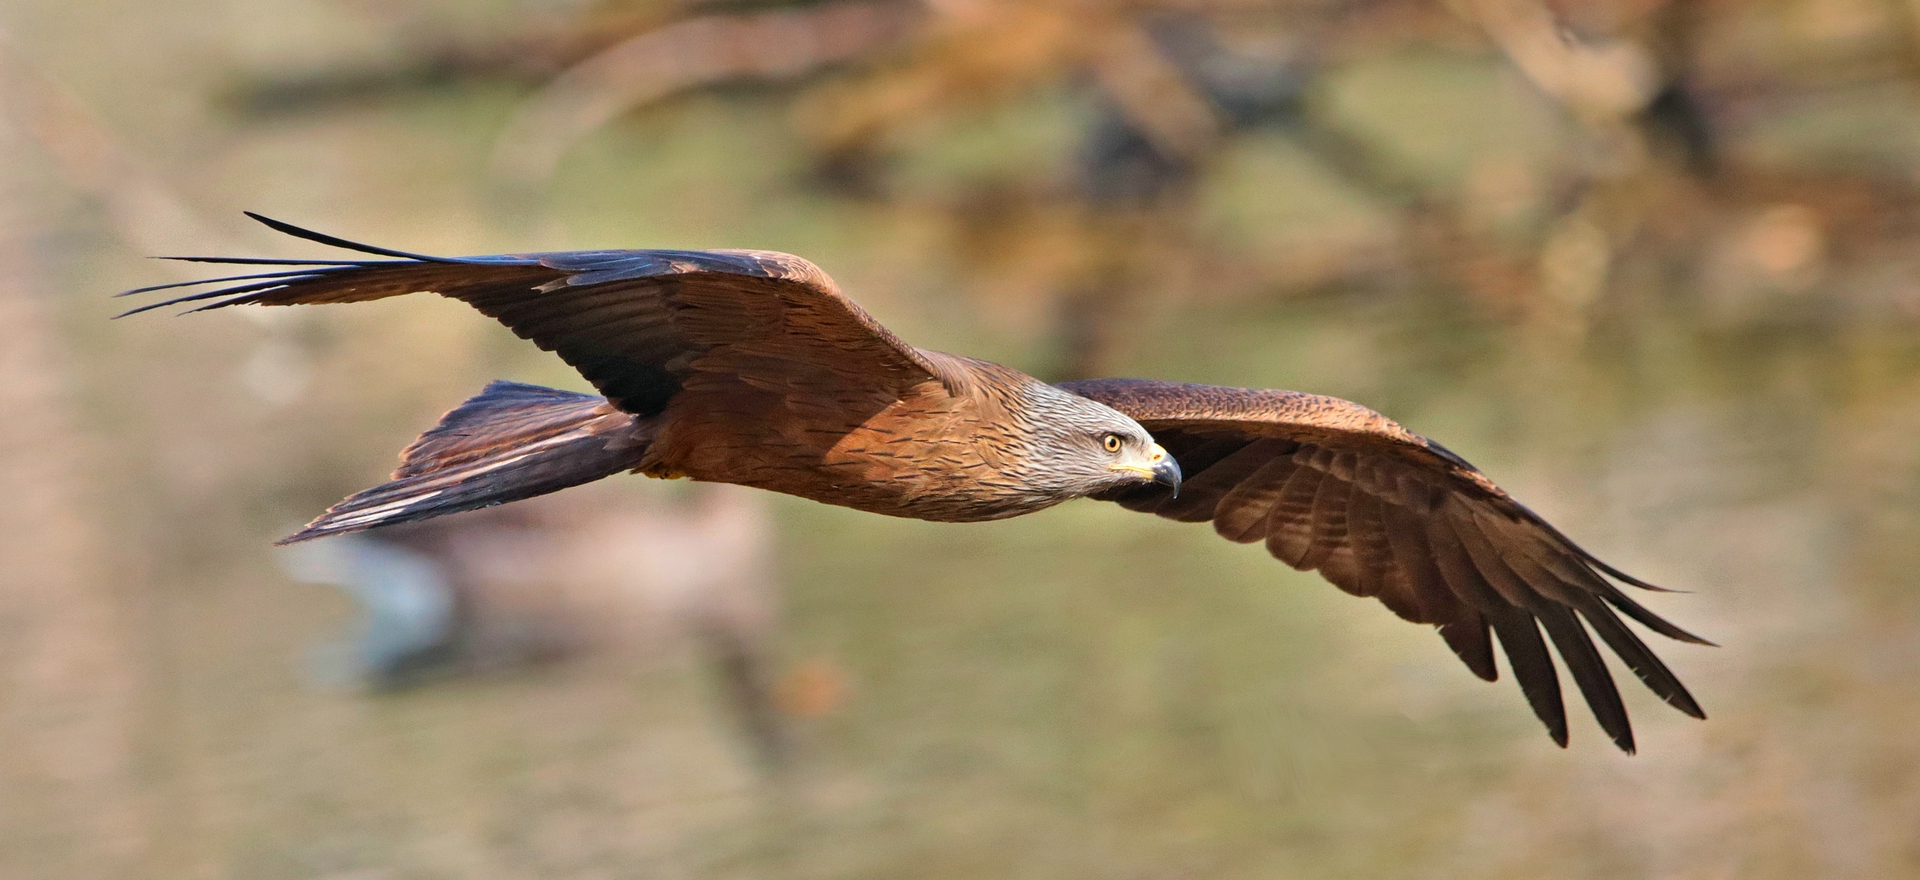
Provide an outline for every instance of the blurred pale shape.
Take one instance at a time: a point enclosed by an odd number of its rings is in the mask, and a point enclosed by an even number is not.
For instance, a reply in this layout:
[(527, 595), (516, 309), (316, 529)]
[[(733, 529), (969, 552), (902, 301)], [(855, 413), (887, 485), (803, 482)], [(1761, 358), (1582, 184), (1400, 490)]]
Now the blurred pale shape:
[(1796, 286), (1803, 286), (1815, 279), (1826, 250), (1825, 236), (1818, 218), (1806, 205), (1783, 204), (1768, 207), (1747, 223), (1740, 240), (1750, 262), (1773, 279)]
[(1495, 155), (1476, 162), (1468, 173), (1465, 190), (1465, 208), (1475, 224), (1491, 232), (1498, 232), (1526, 219), (1537, 207), (1542, 195), (1540, 174), (1530, 166), (1528, 157), (1518, 155)]
[[(313, 370), (311, 359), (297, 343), (276, 337), (267, 339), (257, 346), (240, 368), (239, 377), (244, 387), (260, 400), (278, 408), (296, 403), (304, 397), (311, 382)], [(261, 308), (250, 311), (267, 311)]]
[(1542, 288), (1549, 296), (1575, 309), (1584, 309), (1596, 300), (1605, 288), (1612, 252), (1606, 233), (1594, 223), (1577, 214), (1556, 225), (1541, 252), (1540, 265)]
[(816, 657), (798, 662), (779, 679), (774, 694), (776, 705), (785, 713), (796, 718), (810, 719), (823, 717), (838, 709), (848, 698), (849, 684), (845, 670), (830, 658)]
[(1586, 42), (1571, 39), (1549, 9), (1529, 0), (1472, 0), (1469, 7), (1518, 67), (1543, 90), (1589, 121), (1619, 120), (1644, 108), (1660, 86), (1660, 71), (1646, 48), (1627, 40), (1597, 40)]
[(1869, 38), (1891, 27), (1900, 27), (1900, 23), (1893, 20), (1898, 4), (1875, 0), (1802, 0), (1789, 20), (1801, 33), (1812, 40), (1827, 42), (1854, 42)]
[(301, 544), (286, 548), (276, 557), (285, 572), (298, 581), (335, 586), (352, 594), (366, 613), (352, 642), (326, 646), (315, 655), (315, 676), (327, 685), (346, 685), (368, 680), (426, 646), (436, 645), (450, 637), (454, 623), (454, 592), (436, 564), (428, 557), (382, 541), (357, 534)]

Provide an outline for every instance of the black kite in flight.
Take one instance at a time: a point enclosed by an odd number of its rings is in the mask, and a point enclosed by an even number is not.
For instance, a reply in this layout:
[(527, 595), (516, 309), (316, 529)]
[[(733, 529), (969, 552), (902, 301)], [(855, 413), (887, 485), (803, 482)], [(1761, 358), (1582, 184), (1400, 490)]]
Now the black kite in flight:
[(1432, 625), (1475, 675), (1494, 681), (1496, 637), (1526, 698), (1558, 744), (1568, 741), (1559, 682), (1541, 630), (1552, 641), (1601, 726), (1623, 751), (1635, 748), (1627, 713), (1588, 627), (1655, 693), (1688, 716), (1705, 717), (1685, 688), (1615, 612), (1675, 640), (1706, 643), (1636, 603), (1609, 580), (1656, 590), (1595, 558), (1512, 498), (1462, 458), (1356, 403), (1312, 394), (1120, 379), (1047, 384), (1001, 365), (914, 348), (874, 321), (813, 264), (787, 254), (756, 251), (615, 250), (445, 258), (361, 245), (255, 216), (282, 233), (387, 259), (293, 260), (232, 258), (184, 259), (289, 268), (191, 283), (231, 285), (134, 309), (212, 300), (201, 307), (357, 302), (428, 291), (467, 303), (574, 366), (604, 397), (501, 382), (461, 405), (406, 449), (390, 482), (348, 497), (288, 539), (293, 542), (511, 502), (627, 471), (747, 485), (886, 515), (949, 522), (1000, 520), (1085, 496), (1184, 522), (1210, 521), (1230, 541), (1264, 543), (1273, 556), (1300, 570), (1316, 570), (1348, 593), (1377, 598), (1403, 619)]

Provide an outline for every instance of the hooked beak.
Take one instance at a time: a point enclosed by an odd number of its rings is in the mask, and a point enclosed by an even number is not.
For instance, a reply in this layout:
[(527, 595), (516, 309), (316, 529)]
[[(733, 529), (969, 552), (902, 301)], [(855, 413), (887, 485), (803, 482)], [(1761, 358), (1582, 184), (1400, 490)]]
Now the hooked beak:
[(1167, 487), (1171, 490), (1173, 497), (1178, 497), (1182, 479), (1182, 472), (1176, 460), (1156, 446), (1156, 460), (1152, 469), (1152, 476), (1153, 482)]
[(1147, 464), (1129, 463), (1112, 465), (1113, 470), (1127, 473), (1148, 481), (1170, 488), (1176, 498), (1182, 479), (1182, 472), (1176, 460), (1157, 444), (1148, 449)]

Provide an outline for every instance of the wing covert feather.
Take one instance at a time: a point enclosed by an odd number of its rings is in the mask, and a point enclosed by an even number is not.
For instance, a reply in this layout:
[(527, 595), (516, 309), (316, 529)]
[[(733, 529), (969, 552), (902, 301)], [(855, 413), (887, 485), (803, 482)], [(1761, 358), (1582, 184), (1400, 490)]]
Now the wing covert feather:
[(699, 373), (725, 373), (753, 386), (884, 396), (940, 376), (934, 365), (844, 296), (826, 274), (805, 259), (770, 251), (607, 250), (452, 258), (425, 256), (355, 243), (255, 216), (278, 231), (319, 243), (397, 259), (312, 261), (241, 258), (182, 258), (202, 262), (304, 267), (201, 281), (228, 286), (178, 296), (127, 312), (198, 303), (195, 310), (241, 305), (282, 305), (359, 302), (427, 291), (465, 302), (543, 348), (557, 353), (622, 410), (654, 416)]
[(1224, 538), (1247, 543), (1264, 540), (1271, 555), (1297, 568), (1317, 571), (1345, 592), (1376, 598), (1405, 620), (1435, 625), (1450, 648), (1479, 678), (1496, 680), (1493, 645), (1498, 640), (1523, 694), (1557, 743), (1567, 743), (1565, 713), (1550, 641), (1603, 729), (1626, 752), (1635, 747), (1627, 713), (1588, 627), (1656, 694), (1688, 715), (1705, 717), (1679, 680), (1614, 613), (1617, 609), (1659, 633), (1683, 641), (1706, 643), (1627, 598), (1608, 578), (1648, 588), (1599, 561), (1509, 496), (1460, 456), (1355, 403), (1301, 392), (1227, 388), (1145, 380), (1107, 379), (1065, 383), (1062, 388), (1113, 407), (1137, 420), (1180, 462), (1187, 476), (1178, 499), (1157, 485), (1102, 496), (1130, 509), (1187, 521), (1211, 520)]

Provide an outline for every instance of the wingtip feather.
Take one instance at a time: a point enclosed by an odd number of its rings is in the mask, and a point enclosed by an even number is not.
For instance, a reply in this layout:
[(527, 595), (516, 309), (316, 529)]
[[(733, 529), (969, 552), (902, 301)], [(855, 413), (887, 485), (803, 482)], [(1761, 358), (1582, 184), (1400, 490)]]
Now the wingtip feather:
[(314, 274), (314, 269), (296, 269), (279, 272), (258, 273), (183, 281), (152, 285), (133, 289), (111, 295), (117, 298), (163, 290), (239, 281), (258, 281), (264, 279), (294, 279), (300, 276)]
[(273, 542), (275, 546), (287, 546), (327, 536), (317, 531), (306, 527), (296, 532)]
[(325, 245), (363, 253), (427, 262), (459, 262), (451, 259), (390, 249), (352, 241), (301, 227), (251, 211), (242, 211), (245, 215), (275, 231), (295, 237)]

